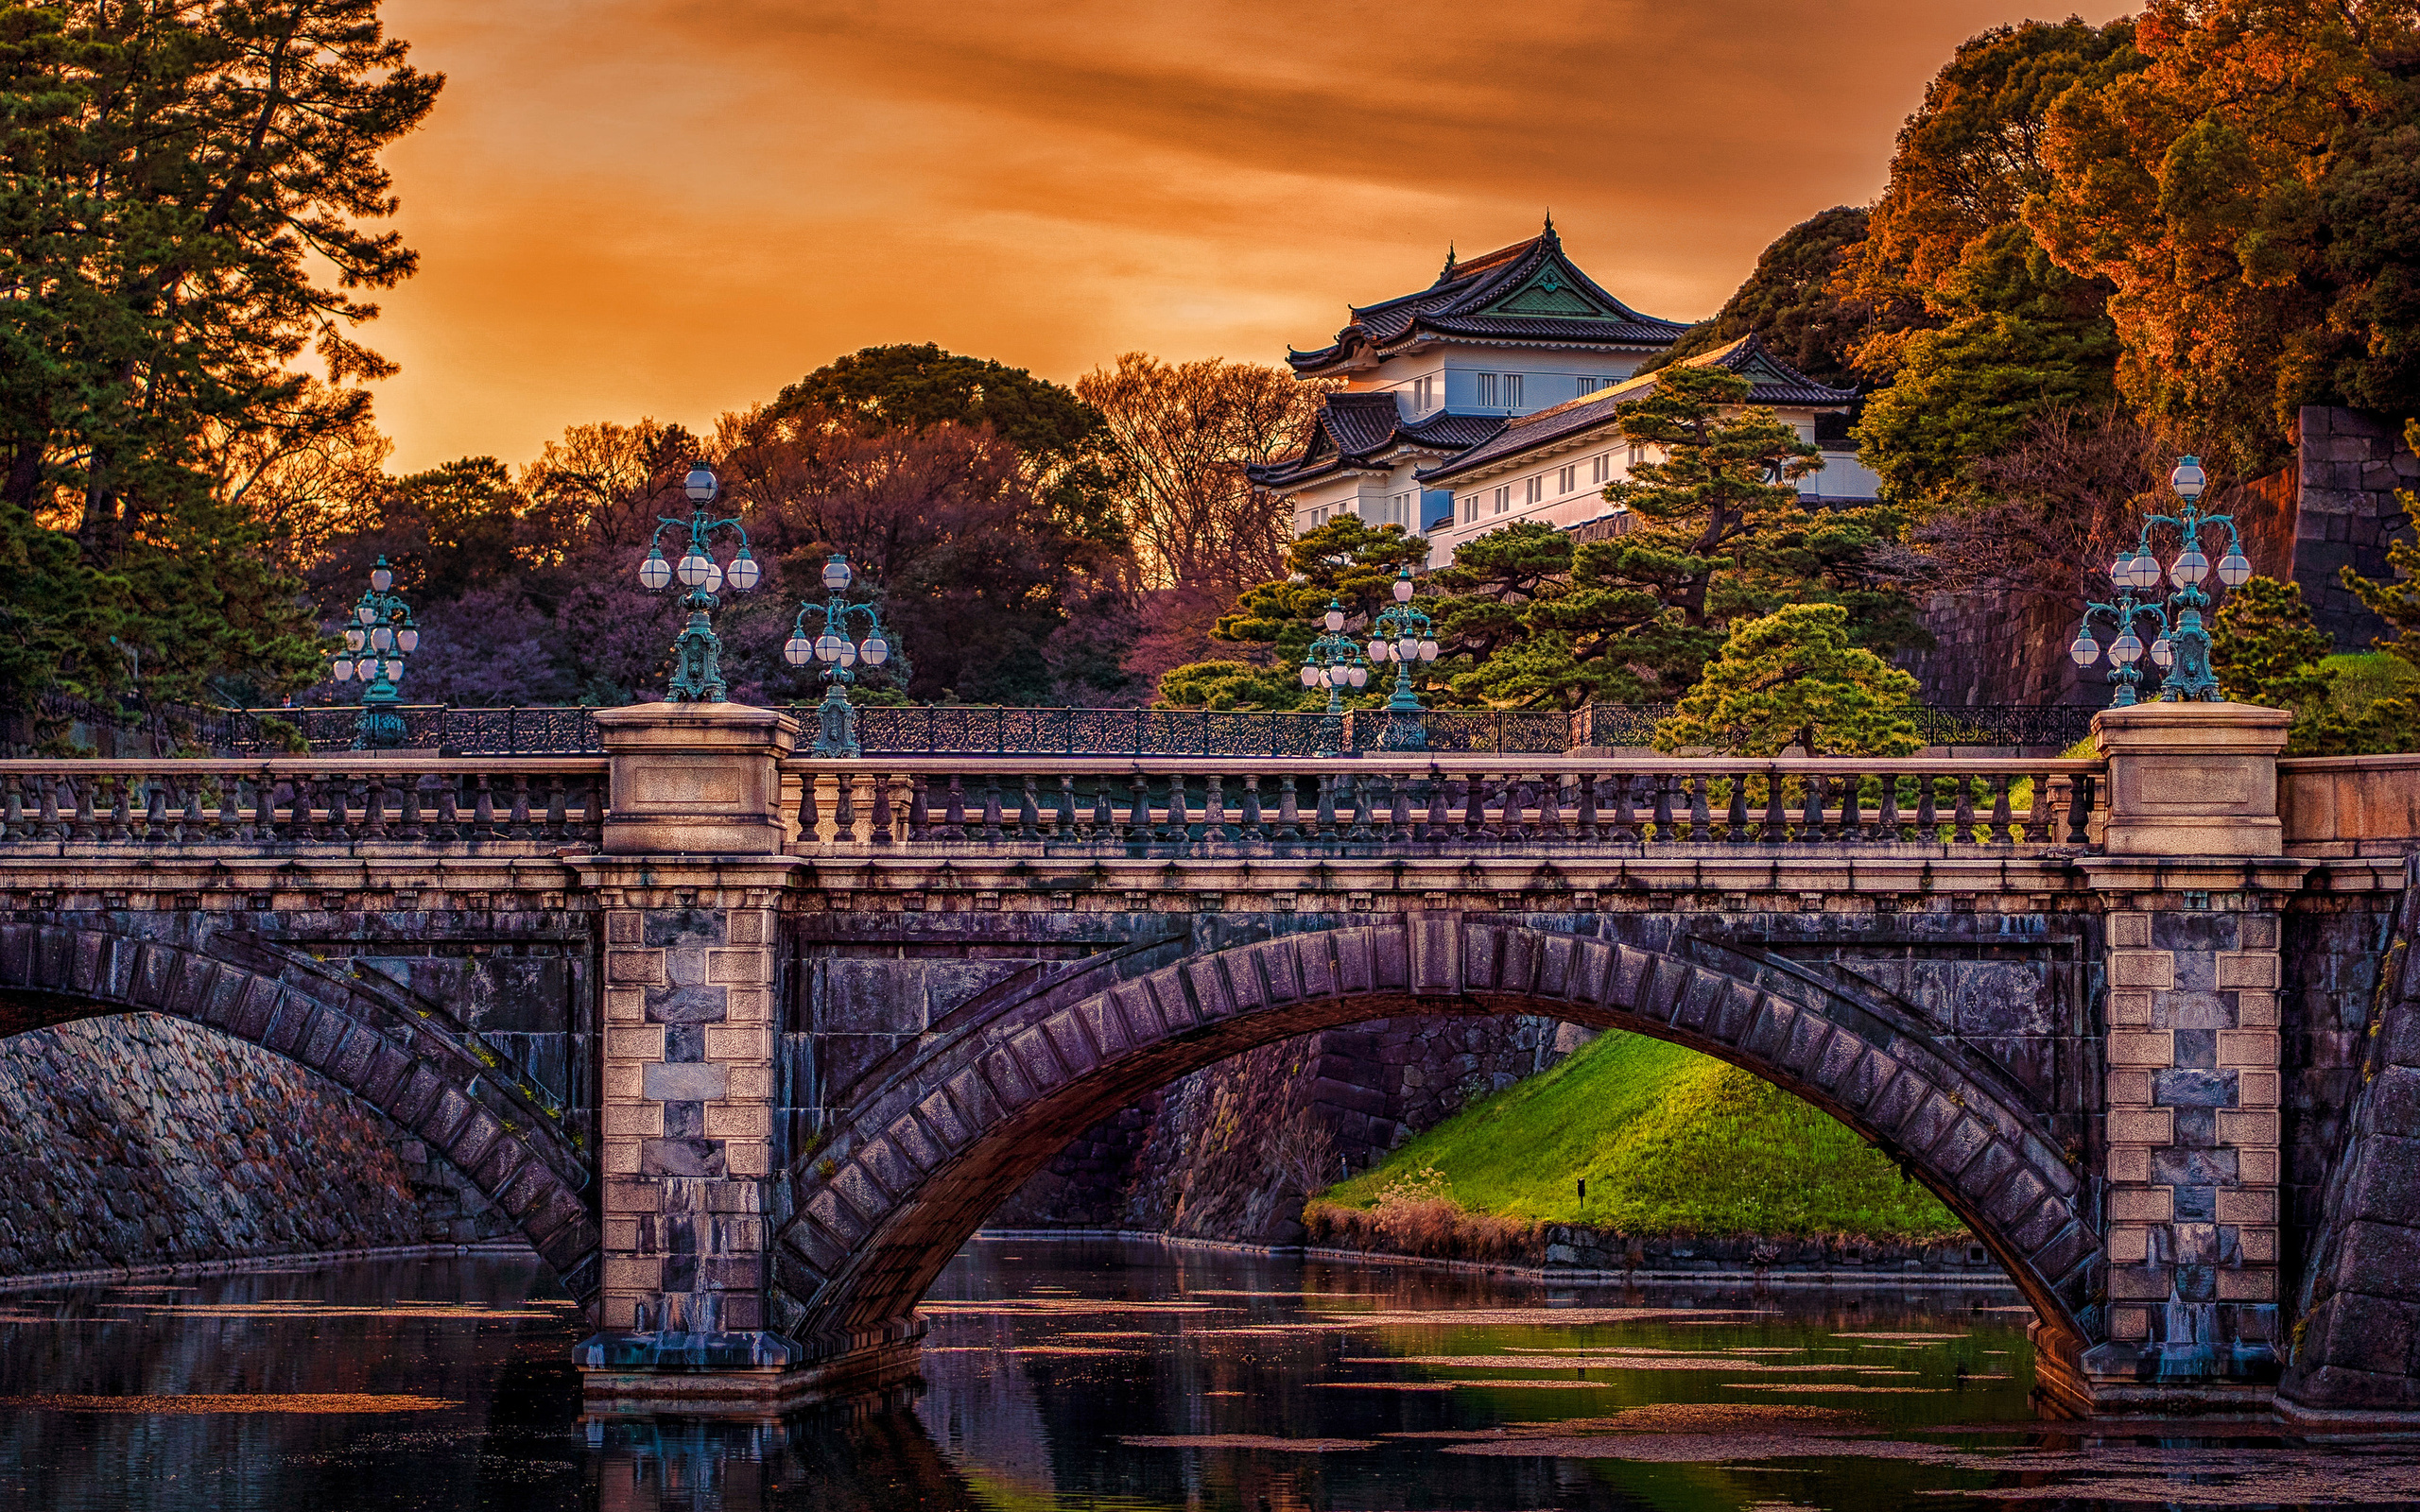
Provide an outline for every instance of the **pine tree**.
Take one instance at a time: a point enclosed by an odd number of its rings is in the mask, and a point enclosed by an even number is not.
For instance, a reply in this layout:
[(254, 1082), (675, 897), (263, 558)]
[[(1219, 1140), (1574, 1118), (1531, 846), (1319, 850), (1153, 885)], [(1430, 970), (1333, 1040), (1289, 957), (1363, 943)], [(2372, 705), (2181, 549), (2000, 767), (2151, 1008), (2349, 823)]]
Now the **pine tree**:
[(1711, 747), (1737, 755), (1772, 756), (1795, 746), (1811, 755), (1910, 755), (1923, 745), (1910, 715), (1914, 706), (1915, 679), (1850, 642), (1846, 610), (1838, 605), (1806, 604), (1738, 624), (1674, 716), (1658, 723), (1656, 748)]

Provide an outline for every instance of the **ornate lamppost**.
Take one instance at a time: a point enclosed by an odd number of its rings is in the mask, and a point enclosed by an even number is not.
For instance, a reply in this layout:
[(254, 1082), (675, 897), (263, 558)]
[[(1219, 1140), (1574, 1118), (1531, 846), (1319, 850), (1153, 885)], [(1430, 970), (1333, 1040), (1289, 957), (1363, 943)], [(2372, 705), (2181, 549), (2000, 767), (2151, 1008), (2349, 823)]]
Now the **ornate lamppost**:
[[(2199, 586), (2214, 570), (2200, 542), (2205, 530), (2223, 527), (2228, 546), (2214, 569), (2219, 581), (2229, 590), (2242, 585), (2254, 573), (2230, 515), (2203, 515), (2198, 505), (2208, 480), (2196, 456), (2185, 455), (2169, 479), (2182, 503), (2178, 515), (2151, 515), (2141, 526), (2136, 548), (2112, 567), (2112, 579), (2143, 593), (2157, 588), (2164, 573), (2149, 543), (2154, 525), (2173, 527), (2182, 548), (2164, 575), (2175, 587), (2159, 620), (2165, 632), (2151, 649), (2154, 664), (2171, 669), (2161, 686), (2160, 701), (2223, 701), (2209, 662), (2209, 640), (2202, 612), (2213, 600)], [(2079, 666), (2090, 665), (2099, 651), (2088, 631), (2094, 610), (2117, 610), (2092, 605), (2069, 652)], [(2131, 677), (2120, 683), (2116, 702), (2121, 705), (2133, 701)], [(2134, 637), (2130, 620), (2120, 625), (2120, 644)], [(2121, 604), (2129, 601), (2132, 594), (2120, 593)]]
[[(859, 660), (870, 667), (883, 665), (891, 651), (873, 605), (847, 603), (842, 597), (854, 576), (844, 555), (834, 553), (824, 566), (821, 578), (828, 595), (825, 604), (803, 603), (794, 623), (793, 636), (784, 644), (784, 661), (798, 668), (816, 661), (825, 664), (826, 693), (819, 709), (820, 728), (813, 754), (818, 757), (856, 758), (861, 752), (856, 735), (856, 713), (843, 690), (856, 679), (851, 669)], [(811, 642), (804, 636), (804, 620), (808, 611), (821, 615), (822, 632)], [(862, 616), (867, 630), (861, 642), (852, 641), (847, 631), (852, 615)]]
[(1368, 644), (1369, 662), (1374, 666), (1392, 661), (1396, 666), (1394, 689), (1385, 710), (1389, 716), (1382, 742), (1387, 750), (1426, 749), (1427, 732), (1424, 722), (1415, 717), (1425, 712), (1412, 689), (1411, 664), (1435, 662), (1439, 652), (1430, 617), (1410, 606), (1414, 589), (1409, 567), (1406, 564), (1391, 588), (1394, 603), (1375, 617), (1373, 639)]
[[(677, 580), (687, 589), (688, 622), (673, 645), (674, 666), (666, 696), (667, 702), (727, 702), (727, 687), (719, 673), (719, 641), (711, 628), (710, 613), (719, 605), (715, 591), (727, 583), (735, 593), (752, 591), (761, 579), (762, 567), (752, 558), (745, 531), (737, 518), (712, 519), (708, 508), (719, 492), (718, 479), (702, 462), (686, 473), (683, 488), (694, 509), (688, 522), (663, 516), (638, 572), (644, 588), (659, 593)], [(726, 530), (737, 536), (740, 549), (726, 569), (717, 563), (708, 550), (713, 536)], [(660, 547), (665, 530), (685, 528), (690, 532), (687, 549), (676, 564), (666, 560)]]
[(371, 574), (370, 585), (357, 602), (344, 633), (345, 650), (335, 658), (329, 671), (338, 683), (357, 679), (362, 682), (355, 748), (389, 748), (402, 744), (406, 731), (400, 709), (400, 686), (408, 656), (417, 649), (420, 637), (409, 605), (391, 592), (393, 574), (382, 555)]
[(2078, 667), (2090, 667), (2100, 656), (2100, 647), (2089, 631), (2095, 615), (2108, 619), (2119, 632), (2108, 649), (2112, 667), (2107, 679), (2115, 686), (2111, 707), (2124, 707), (2135, 704), (2141, 674), (2137, 665), (2147, 650), (2133, 627), (2137, 618), (2152, 617), (2159, 630), (2147, 649), (2152, 662), (2164, 673), (2175, 661), (2165, 608), (2157, 602), (2138, 602), (2137, 573), (2143, 576), (2142, 586), (2155, 586), (2160, 573), (2155, 558), (2122, 549), (2110, 569), (2117, 604), (2089, 602), (2069, 653)]
[(1305, 688), (1327, 687), (1329, 696), (1320, 757), (1337, 756), (1341, 745), (1342, 696), (1347, 686), (1357, 690), (1366, 686), (1370, 673), (1358, 641), (1341, 634), (1346, 617), (1340, 601), (1333, 597), (1322, 618), (1323, 633), (1310, 644), (1300, 675)]

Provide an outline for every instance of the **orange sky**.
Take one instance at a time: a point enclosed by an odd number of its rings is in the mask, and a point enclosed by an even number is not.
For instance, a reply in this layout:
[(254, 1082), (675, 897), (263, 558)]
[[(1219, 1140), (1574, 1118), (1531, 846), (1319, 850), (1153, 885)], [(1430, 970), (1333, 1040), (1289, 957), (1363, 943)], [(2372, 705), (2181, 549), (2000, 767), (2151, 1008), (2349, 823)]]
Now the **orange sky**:
[[(1628, 302), (1673, 319), (1711, 314), (1777, 232), (1821, 209), (1877, 193), (1897, 126), (1960, 39), (2032, 12), (2015, 0), (1583, 0), (1554, 5), (1423, 0), (387, 0), (389, 26), (450, 80), (427, 127), (390, 150), (406, 235), (424, 262), (364, 335), (405, 368), (377, 399), (401, 471), (482, 452), (520, 464), (571, 422), (651, 417), (699, 423), (762, 399), (836, 354), (874, 343), (930, 340), (1066, 381), (1127, 350), (1268, 361), (1331, 337), (1344, 308), (1426, 285), (1451, 239), (1467, 254), (1528, 236), (1547, 206), (1576, 260)], [(2083, 5), (2094, 22), (2130, 8)]]

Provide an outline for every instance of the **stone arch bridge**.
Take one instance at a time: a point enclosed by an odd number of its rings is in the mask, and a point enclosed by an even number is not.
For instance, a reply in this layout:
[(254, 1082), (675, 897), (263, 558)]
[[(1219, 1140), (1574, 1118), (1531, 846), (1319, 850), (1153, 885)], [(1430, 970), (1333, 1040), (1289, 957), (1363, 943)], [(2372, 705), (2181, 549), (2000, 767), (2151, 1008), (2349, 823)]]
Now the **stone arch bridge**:
[(433, 1144), (511, 1216), (593, 1318), (579, 1355), (595, 1402), (742, 1410), (911, 1366), (925, 1286), (997, 1204), (1078, 1132), (1148, 1090), (1258, 1043), (1382, 1015), (1524, 1012), (1657, 1036), (1732, 1061), (1823, 1108), (1884, 1150), (1958, 1211), (2035, 1308), (2045, 1396), (2063, 1410), (2275, 1399), (2307, 1414), (2420, 1409), (2420, 1366), (2380, 1341), (2414, 1336), (2419, 1182), (2420, 974), (2406, 981), (2406, 857), (2420, 834), (2420, 765), (2400, 758), (2279, 763), (2283, 715), (2235, 706), (2149, 706), (2104, 715), (2093, 761), (1735, 761), (1423, 753), (1353, 759), (792, 758), (790, 722), (766, 710), (663, 705), (603, 713), (608, 757), (475, 761), (362, 754), (251, 762), (0, 762), (0, 1032), (132, 1010), (185, 1016), (311, 1065)]

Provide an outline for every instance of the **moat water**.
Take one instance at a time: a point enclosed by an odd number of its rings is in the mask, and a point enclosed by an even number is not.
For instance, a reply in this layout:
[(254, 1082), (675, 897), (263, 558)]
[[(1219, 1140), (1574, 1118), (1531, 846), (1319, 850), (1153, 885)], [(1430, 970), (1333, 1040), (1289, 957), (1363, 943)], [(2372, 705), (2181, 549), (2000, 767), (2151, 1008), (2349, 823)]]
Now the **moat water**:
[(2420, 1505), (2420, 1438), (2300, 1439), (2255, 1423), (2058, 1424), (2035, 1419), (2025, 1312), (2004, 1288), (1917, 1289), (1880, 1275), (1865, 1289), (1763, 1290), (1726, 1280), (1682, 1287), (1564, 1286), (1404, 1266), (1336, 1263), (1121, 1242), (1013, 1238), (972, 1243), (934, 1288), (921, 1384), (761, 1424), (586, 1419), (566, 1351), (579, 1333), (574, 1311), (533, 1261), (493, 1256), (300, 1267), (184, 1281), (0, 1294), (0, 1505), (60, 1512), (318, 1512), (321, 1509), (797, 1509), (802, 1512), (1126, 1512), (1333, 1509), (1707, 1509), (2029, 1506)]

